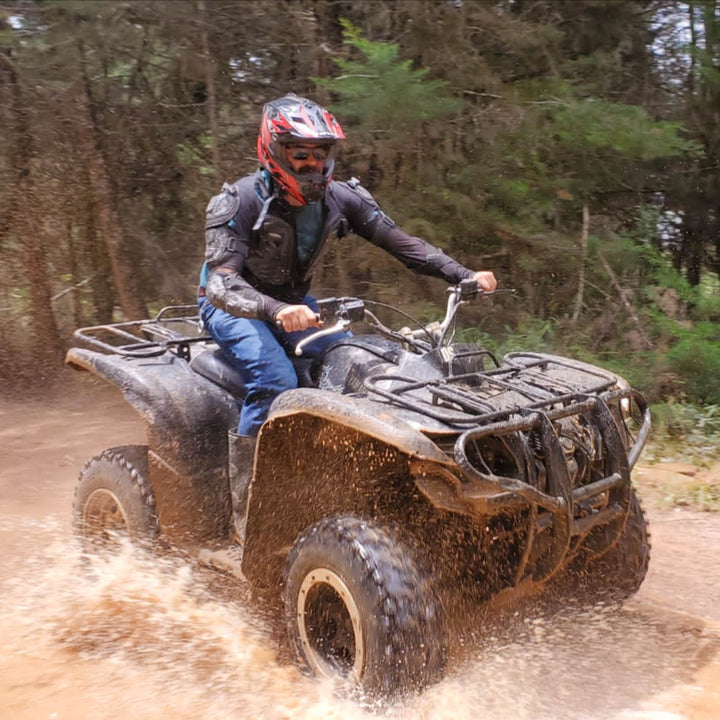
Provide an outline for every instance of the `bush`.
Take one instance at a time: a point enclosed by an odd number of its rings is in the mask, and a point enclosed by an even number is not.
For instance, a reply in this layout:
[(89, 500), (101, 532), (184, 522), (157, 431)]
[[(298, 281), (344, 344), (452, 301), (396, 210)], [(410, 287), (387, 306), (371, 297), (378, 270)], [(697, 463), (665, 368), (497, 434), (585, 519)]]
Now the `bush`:
[(720, 342), (694, 337), (688, 337), (680, 341), (667, 353), (668, 360), (673, 370), (682, 378), (684, 391), (689, 400), (703, 404), (720, 404)]
[(703, 407), (673, 402), (656, 404), (651, 407), (653, 426), (651, 449), (648, 454), (651, 457), (658, 454), (664, 457), (680, 457), (695, 462), (711, 462), (720, 455), (720, 406), (712, 405)]

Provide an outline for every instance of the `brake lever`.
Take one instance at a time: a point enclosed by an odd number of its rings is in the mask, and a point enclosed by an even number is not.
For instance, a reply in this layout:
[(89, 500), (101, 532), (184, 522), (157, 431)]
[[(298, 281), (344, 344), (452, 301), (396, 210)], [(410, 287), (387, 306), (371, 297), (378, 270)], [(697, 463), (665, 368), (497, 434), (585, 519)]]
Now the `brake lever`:
[(303, 352), (303, 347), (316, 339), (341, 331), (345, 331), (351, 324), (350, 319), (340, 319), (335, 325), (322, 329), (315, 333), (301, 340), (295, 347), (294, 354), (298, 357), (302, 356)]

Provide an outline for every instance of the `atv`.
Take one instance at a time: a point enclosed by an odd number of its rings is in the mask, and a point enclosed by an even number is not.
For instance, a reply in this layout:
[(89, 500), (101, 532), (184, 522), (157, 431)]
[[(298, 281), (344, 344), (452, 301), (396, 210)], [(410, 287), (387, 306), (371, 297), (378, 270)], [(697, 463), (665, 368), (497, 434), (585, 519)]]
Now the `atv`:
[(628, 597), (640, 587), (649, 565), (649, 545), (646, 521), (630, 476), (651, 429), (646, 400), (618, 376), (590, 364), (549, 354), (513, 351), (500, 359), (483, 347), (454, 341), (458, 309), (484, 295), (471, 279), (450, 288), (443, 321), (422, 325), (397, 308), (407, 326), (395, 330), (379, 318), (389, 306), (356, 298), (327, 298), (318, 303), (325, 325), (316, 335), (354, 328), (315, 361), (303, 357), (303, 342), (294, 350), (299, 387), (278, 395), (258, 437), (245, 518), (246, 532), (242, 547), (232, 543), (228, 432), (236, 427), (244, 390), (240, 376), (201, 328), (195, 306), (165, 307), (154, 319), (82, 328), (74, 333), (80, 344), (68, 352), (66, 362), (115, 384), (147, 423), (147, 444), (108, 448), (82, 468), (74, 499), (74, 526), (87, 548), (104, 547), (121, 533), (137, 541), (180, 550), (213, 567), (233, 574), (274, 601), (284, 617), (290, 649), (300, 666), (311, 674), (344, 679), (353, 687), (382, 697), (422, 687), (442, 676), (454, 625), (472, 621), (477, 609), (500, 594), (528, 586), (543, 588), (555, 579), (574, 576), (597, 597)]

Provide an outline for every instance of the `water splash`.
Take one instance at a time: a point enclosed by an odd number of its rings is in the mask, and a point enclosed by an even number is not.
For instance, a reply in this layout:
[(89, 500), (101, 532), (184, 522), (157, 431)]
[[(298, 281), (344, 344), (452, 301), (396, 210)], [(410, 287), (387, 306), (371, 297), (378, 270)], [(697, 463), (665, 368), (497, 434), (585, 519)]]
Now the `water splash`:
[[(467, 641), (462, 658), (456, 658), (449, 677), (421, 694), (381, 707), (348, 699), (333, 684), (306, 678), (283, 656), (281, 644), (238, 588), (216, 592), (217, 579), (184, 559), (152, 555), (127, 546), (114, 558), (85, 558), (72, 540), (63, 539), (62, 522), (50, 519), (43, 523), (28, 522), (11, 530), (32, 539), (33, 552), (2, 563), (5, 574), (0, 612), (4, 651), (0, 660), (0, 707), (14, 720), (45, 718), (83, 720), (106, 718), (201, 720), (221, 718), (306, 719), (315, 718), (361, 720), (368, 718), (433, 719), (468, 718), (534, 720), (642, 720), (684, 717), (663, 709), (658, 699), (670, 684), (689, 681), (692, 669), (699, 665), (702, 642), (690, 632), (655, 622), (631, 604), (627, 609), (612, 607), (547, 609), (531, 603), (486, 623), (477, 639)], [(0, 536), (10, 529), (0, 525)]]

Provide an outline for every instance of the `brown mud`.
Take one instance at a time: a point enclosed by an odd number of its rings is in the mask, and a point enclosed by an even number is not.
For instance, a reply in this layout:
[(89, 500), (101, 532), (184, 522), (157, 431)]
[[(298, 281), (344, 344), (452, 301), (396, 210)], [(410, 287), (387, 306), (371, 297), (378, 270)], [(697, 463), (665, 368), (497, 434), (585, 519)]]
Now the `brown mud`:
[(653, 549), (649, 574), (638, 595), (622, 607), (566, 608), (549, 614), (526, 600), (487, 627), (445, 680), (421, 694), (383, 708), (373, 708), (342, 698), (331, 686), (302, 677), (286, 660), (241, 589), (213, 593), (213, 580), (183, 559), (144, 555), (130, 550), (111, 561), (83, 564), (70, 527), (73, 490), (80, 467), (91, 457), (109, 446), (144, 442), (143, 423), (116, 391), (85, 376), (71, 376), (63, 393), (44, 402), (0, 402), (0, 719), (29, 720), (271, 718), (434, 718), (640, 720), (707, 720), (720, 717), (720, 515), (667, 506), (662, 496), (668, 481), (680, 483), (694, 471), (667, 465), (639, 466), (635, 475), (651, 526)]

